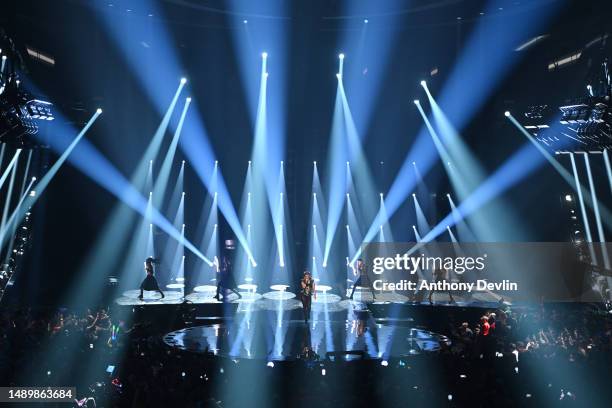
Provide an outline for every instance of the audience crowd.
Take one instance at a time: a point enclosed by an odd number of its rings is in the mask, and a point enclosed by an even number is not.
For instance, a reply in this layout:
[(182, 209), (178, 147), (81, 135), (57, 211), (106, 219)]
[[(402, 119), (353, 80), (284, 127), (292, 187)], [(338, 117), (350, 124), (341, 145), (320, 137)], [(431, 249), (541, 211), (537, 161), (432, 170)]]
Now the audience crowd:
[(487, 311), (478, 320), (452, 324), (447, 334), (453, 341), (438, 353), (392, 359), (386, 366), (374, 359), (348, 363), (297, 359), (270, 367), (257, 360), (229, 360), (209, 354), (191, 354), (167, 347), (162, 340), (163, 333), (145, 319), (127, 324), (112, 316), (108, 309), (87, 310), (81, 314), (69, 311), (4, 310), (0, 316), (0, 385), (73, 385), (77, 387), (74, 406), (199, 406), (206, 407), (285, 406), (283, 401), (292, 400), (295, 406), (326, 406), (377, 404), (403, 407), (408, 399), (416, 405), (431, 406), (457, 405), (488, 406), (492, 398), (500, 406), (510, 405), (537, 406), (554, 402), (567, 405), (605, 406), (610, 399), (610, 388), (605, 386), (612, 348), (612, 315), (595, 306), (583, 305), (574, 307), (500, 308)]

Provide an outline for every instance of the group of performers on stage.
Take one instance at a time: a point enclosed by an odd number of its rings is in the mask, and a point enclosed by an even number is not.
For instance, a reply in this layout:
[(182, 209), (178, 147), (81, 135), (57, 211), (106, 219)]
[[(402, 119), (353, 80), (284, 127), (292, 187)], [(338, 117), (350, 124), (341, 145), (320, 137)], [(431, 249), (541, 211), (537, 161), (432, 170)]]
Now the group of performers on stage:
[[(225, 301), (227, 297), (227, 291), (235, 293), (240, 300), (242, 298), (233, 275), (233, 270), (231, 261), (227, 256), (223, 256), (221, 261), (215, 256), (213, 262), (216, 274), (216, 293), (214, 297), (217, 300)], [(300, 281), (299, 296), (303, 307), (304, 321), (308, 323), (310, 315), (313, 295), (316, 301), (316, 284), (309, 270), (305, 270)], [(365, 263), (361, 258), (354, 263), (347, 262), (348, 266), (351, 268), (356, 279), (353, 284), (349, 299), (353, 299), (354, 292), (358, 286), (368, 288), (375, 300), (376, 298), (371, 281), (366, 270)], [(160, 293), (162, 299), (165, 297), (154, 275), (154, 264), (159, 263), (159, 261), (149, 256), (144, 262), (144, 267), (146, 275), (140, 287), (140, 294), (139, 299), (143, 301), (143, 291), (155, 291)], [(434, 279), (436, 282), (447, 278), (447, 270), (436, 270), (434, 273)], [(429, 295), (429, 302), (432, 303), (433, 290)], [(454, 300), (451, 293), (449, 292), (451, 304)]]

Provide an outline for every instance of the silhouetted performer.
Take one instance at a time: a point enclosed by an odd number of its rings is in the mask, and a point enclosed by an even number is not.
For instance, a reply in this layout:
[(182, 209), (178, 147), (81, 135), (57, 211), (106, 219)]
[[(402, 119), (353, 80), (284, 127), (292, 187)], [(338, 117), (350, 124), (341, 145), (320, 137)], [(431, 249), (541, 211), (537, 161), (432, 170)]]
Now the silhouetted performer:
[(376, 299), (375, 293), (372, 286), (370, 279), (367, 274), (365, 264), (363, 259), (357, 259), (356, 265), (349, 263), (348, 264), (353, 271), (353, 273), (357, 278), (353, 285), (351, 294), (349, 298), (352, 299), (357, 286), (367, 287), (370, 291), (374, 299)]
[(157, 262), (154, 258), (148, 257), (144, 263), (144, 268), (147, 276), (146, 277), (141, 284), (140, 288), (140, 292), (139, 299), (142, 300), (143, 298), (143, 291), (156, 291), (160, 293), (162, 300), (165, 296), (163, 292), (162, 292), (154, 275), (154, 269), (153, 264)]
[(306, 269), (300, 282), (301, 291), (300, 295), (303, 308), (304, 318), (305, 323), (308, 323), (311, 310), (312, 298), (313, 294), (316, 300), (316, 290), (315, 283), (310, 272)]
[[(434, 269), (433, 274), (434, 282), (441, 282), (445, 280), (447, 280), (448, 274), (447, 270), (445, 269)], [(429, 304), (433, 304), (432, 298), (433, 294), (437, 290), (431, 290), (429, 294)], [(454, 299), (450, 290), (448, 290), (449, 298), (449, 303), (454, 303)]]
[(221, 265), (219, 265), (218, 258), (215, 257), (214, 264), (216, 266), (217, 274), (217, 284), (216, 295), (213, 297), (219, 301), (220, 295), (221, 293), (224, 301), (226, 297), (226, 290), (229, 290), (237, 294), (239, 299), (243, 296), (237, 291), (237, 285), (233, 276), (233, 272), (231, 262), (225, 255), (222, 259)]

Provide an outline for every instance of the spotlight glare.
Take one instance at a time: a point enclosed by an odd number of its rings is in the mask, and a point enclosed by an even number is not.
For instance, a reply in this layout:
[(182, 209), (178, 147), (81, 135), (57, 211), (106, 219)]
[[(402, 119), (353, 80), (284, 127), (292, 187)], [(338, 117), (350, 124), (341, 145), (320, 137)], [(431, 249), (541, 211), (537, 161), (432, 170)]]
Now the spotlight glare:
[(507, 117), (508, 117), (512, 114), (508, 111), (505, 111), (504, 115)]
[(364, 19), (364, 23), (367, 24), (369, 23), (369, 20), (368, 19)]
[(247, 24), (248, 22), (249, 21), (245, 19), (244, 21), (243, 19), (243, 24)]
[(187, 81), (188, 80), (184, 77), (182, 78), (181, 78), (180, 82), (181, 84), (185, 84)]
[(325, 268), (327, 267), (327, 263), (325, 262), (323, 262), (322, 267)]
[(192, 99), (191, 97), (187, 97), (186, 100), (187, 103), (190, 103)]
[(266, 59), (268, 57), (268, 53), (266, 52), (264, 52), (261, 54), (262, 58)]
[(339, 54), (339, 59), (342, 60), (345, 58), (345, 55), (342, 53)]
[(413, 101), (415, 105), (417, 105), (421, 102), (417, 99), (416, 99)]
[(96, 112), (97, 114), (101, 114), (102, 113), (102, 109), (101, 108), (97, 108)]
[(420, 85), (424, 87), (427, 85), (425, 80), (421, 80), (423, 81), (420, 81)]
[(316, 166), (317, 164), (317, 162), (315, 161), (313, 161), (313, 165)]

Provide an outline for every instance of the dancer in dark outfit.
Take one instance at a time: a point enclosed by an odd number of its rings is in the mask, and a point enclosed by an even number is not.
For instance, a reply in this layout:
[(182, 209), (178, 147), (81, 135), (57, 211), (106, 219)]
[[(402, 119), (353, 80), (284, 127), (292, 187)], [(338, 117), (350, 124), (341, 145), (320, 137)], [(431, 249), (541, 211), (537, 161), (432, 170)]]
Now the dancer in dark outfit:
[[(449, 277), (448, 271), (445, 269), (435, 269), (433, 272), (433, 279), (435, 283), (441, 282), (448, 279)], [(432, 296), (436, 290), (431, 290), (429, 293), (429, 297), (428, 297), (430, 305), (431, 304), (433, 304)], [(450, 290), (447, 292), (449, 296), (449, 303), (454, 303), (454, 299)]]
[(162, 292), (154, 275), (154, 269), (153, 264), (156, 263), (155, 259), (149, 256), (144, 263), (144, 268), (147, 275), (141, 284), (140, 289), (140, 294), (138, 298), (143, 301), (143, 291), (155, 291), (160, 292), (162, 300), (165, 296), (163, 292)]
[(301, 301), (303, 306), (304, 320), (306, 324), (309, 320), (310, 314), (313, 294), (316, 300), (316, 287), (310, 271), (305, 271), (302, 278), (300, 282), (301, 292)]
[(347, 264), (352, 268), (354, 274), (357, 278), (353, 285), (351, 294), (349, 298), (352, 299), (357, 286), (365, 286), (369, 289), (372, 294), (373, 298), (376, 299), (375, 293), (372, 286), (370, 279), (367, 274), (365, 264), (362, 259), (358, 259), (355, 265), (351, 263)]
[(217, 258), (215, 258), (214, 266), (216, 266), (217, 276), (217, 285), (216, 294), (214, 297), (215, 299), (220, 300), (220, 293), (223, 297), (222, 300), (226, 300), (225, 290), (229, 290), (237, 295), (239, 299), (243, 296), (237, 291), (237, 285), (233, 276), (231, 262), (228, 258), (224, 256), (222, 260), (222, 264), (220, 266)]

